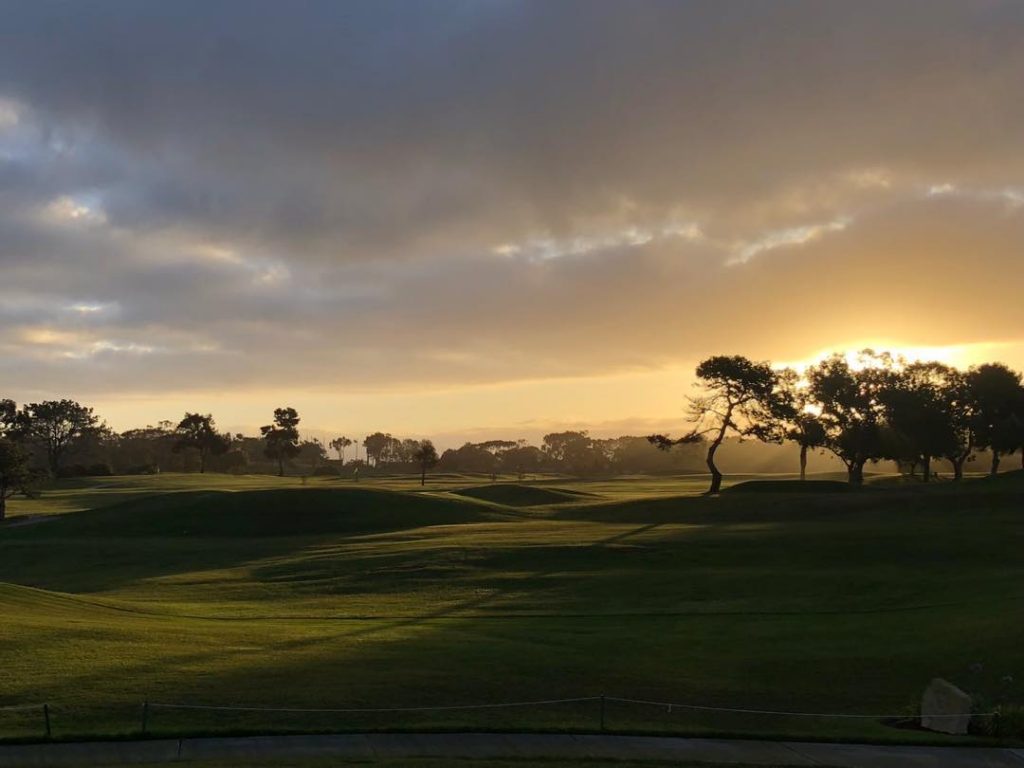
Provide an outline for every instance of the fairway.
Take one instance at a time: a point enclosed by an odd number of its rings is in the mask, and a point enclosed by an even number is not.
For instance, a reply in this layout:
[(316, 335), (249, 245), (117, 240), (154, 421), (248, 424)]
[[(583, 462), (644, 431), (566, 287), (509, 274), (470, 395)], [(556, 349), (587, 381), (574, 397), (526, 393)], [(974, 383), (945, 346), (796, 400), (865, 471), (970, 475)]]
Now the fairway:
[[(714, 499), (682, 494), (698, 487), (670, 479), (635, 478), (591, 484), (540, 477), (522, 487), (454, 476), (417, 491), (415, 477), (358, 484), (334, 480), (179, 476), (83, 481), (20, 504), (13, 519), (45, 511), (52, 519), (0, 528), (0, 612), (4, 617), (0, 705), (49, 704), (54, 737), (130, 734), (141, 730), (142, 702), (151, 702), (146, 727), (150, 734), (427, 728), (598, 730), (602, 706), (608, 730), (892, 740), (942, 740), (936, 735), (892, 728), (875, 719), (808, 718), (708, 711), (617, 701), (622, 699), (756, 710), (911, 715), (928, 680), (941, 675), (973, 691), (1020, 701), (1020, 686), (1002, 678), (1024, 673), (1023, 478), (1018, 474), (956, 485), (868, 487), (857, 493), (726, 493)], [(325, 713), (169, 709), (164, 704), (317, 709), (404, 708), (580, 698), (588, 700), (502, 709)], [(39, 736), (40, 710), (0, 711), (0, 737)]]

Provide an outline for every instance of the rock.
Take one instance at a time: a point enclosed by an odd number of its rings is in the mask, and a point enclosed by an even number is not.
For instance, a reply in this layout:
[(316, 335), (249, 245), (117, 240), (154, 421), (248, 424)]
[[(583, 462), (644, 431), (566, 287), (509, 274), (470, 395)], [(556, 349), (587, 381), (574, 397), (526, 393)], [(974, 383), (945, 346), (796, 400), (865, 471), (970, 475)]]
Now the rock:
[(923, 694), (921, 704), (921, 726), (929, 730), (951, 734), (967, 734), (971, 714), (971, 697), (966, 693), (944, 679), (934, 678)]

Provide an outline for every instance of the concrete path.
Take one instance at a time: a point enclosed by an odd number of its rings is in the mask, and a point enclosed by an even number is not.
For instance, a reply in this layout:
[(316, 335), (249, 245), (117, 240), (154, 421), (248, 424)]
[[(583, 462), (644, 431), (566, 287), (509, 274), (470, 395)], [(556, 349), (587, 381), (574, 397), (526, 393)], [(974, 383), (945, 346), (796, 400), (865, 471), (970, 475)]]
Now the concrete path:
[(1024, 768), (1024, 750), (992, 748), (895, 746), (597, 735), (537, 734), (369, 734), (227, 738), (15, 745), (0, 747), (0, 768), (55, 766), (111, 766), (198, 760), (235, 759), (241, 761), (267, 761), (276, 758), (335, 757), (341, 760), (370, 761), (409, 757), (460, 758), (538, 758), (682, 761), (781, 766), (829, 766), (845, 768)]

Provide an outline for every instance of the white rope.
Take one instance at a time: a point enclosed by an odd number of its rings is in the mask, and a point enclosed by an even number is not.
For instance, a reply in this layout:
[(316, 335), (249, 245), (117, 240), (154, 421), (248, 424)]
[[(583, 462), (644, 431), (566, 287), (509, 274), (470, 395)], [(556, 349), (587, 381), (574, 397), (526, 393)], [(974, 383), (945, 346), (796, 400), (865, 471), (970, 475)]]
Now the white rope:
[[(664, 707), (670, 710), (674, 708), (704, 711), (785, 716), (802, 717), (864, 719), (896, 719), (919, 716), (904, 713), (896, 714), (858, 714), (781, 711), (733, 708), (632, 699), (612, 697), (607, 697), (605, 701), (612, 702)], [(972, 713), (969, 717), (991, 717), (998, 716), (998, 712)], [(956, 718), (964, 715), (929, 715), (933, 718)]]
[(148, 707), (153, 708), (199, 710), (298, 713), (376, 713), (399, 712), (438, 711), (470, 710), (538, 706), (596, 701), (602, 697), (591, 697), (515, 702), (441, 706), (396, 707), (392, 708), (287, 708), (214, 705), (199, 705), (149, 702)]

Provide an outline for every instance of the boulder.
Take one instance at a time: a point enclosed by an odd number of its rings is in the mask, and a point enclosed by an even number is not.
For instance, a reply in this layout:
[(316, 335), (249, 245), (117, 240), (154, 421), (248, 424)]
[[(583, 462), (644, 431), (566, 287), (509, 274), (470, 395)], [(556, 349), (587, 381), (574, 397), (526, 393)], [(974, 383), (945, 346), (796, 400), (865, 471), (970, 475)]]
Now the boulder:
[(929, 730), (951, 734), (967, 734), (971, 715), (971, 697), (956, 686), (941, 678), (934, 678), (923, 694), (921, 704), (921, 726)]

